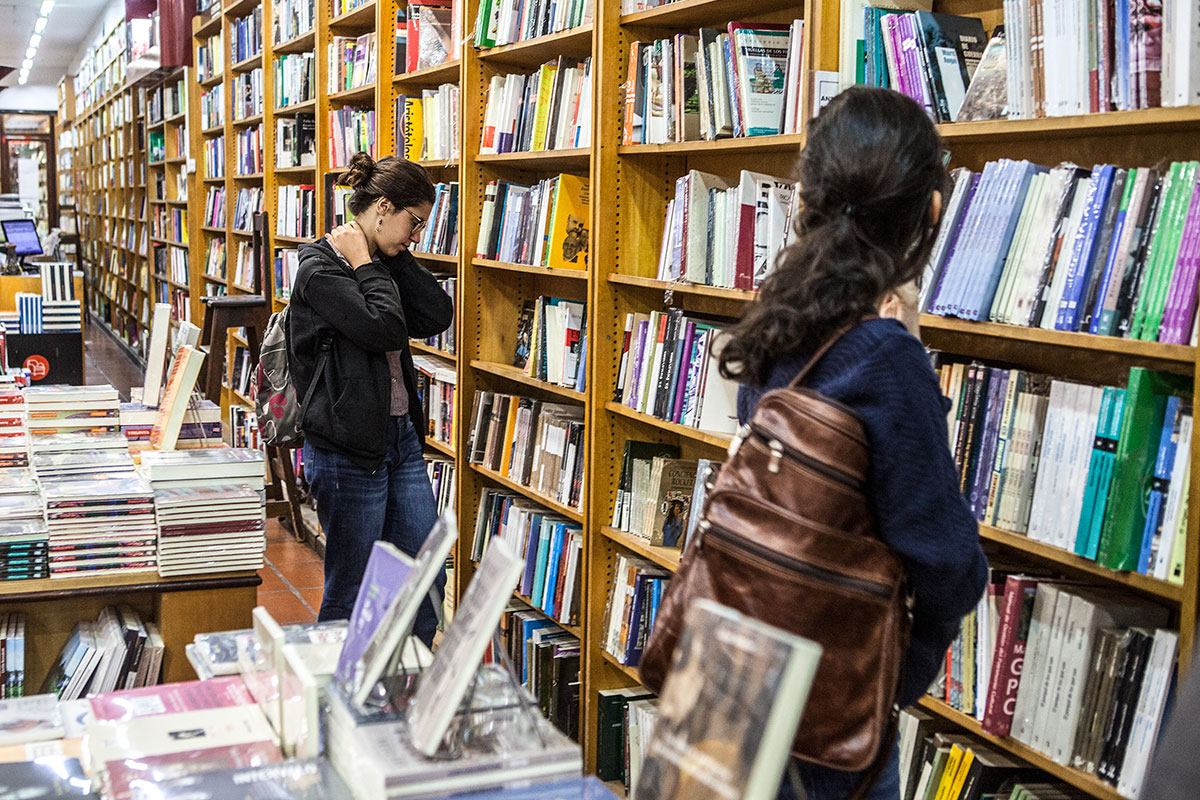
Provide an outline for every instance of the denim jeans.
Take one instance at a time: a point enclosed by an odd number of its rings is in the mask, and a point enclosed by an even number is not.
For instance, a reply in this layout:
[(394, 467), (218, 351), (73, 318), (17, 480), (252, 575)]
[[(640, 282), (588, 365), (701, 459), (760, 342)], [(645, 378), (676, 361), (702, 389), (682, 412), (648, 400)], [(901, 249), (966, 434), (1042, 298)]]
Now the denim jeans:
[[(326, 538), (324, 593), (318, 621), (349, 619), (374, 542), (383, 538), (411, 557), (416, 555), (437, 519), (436, 501), (426, 471), (420, 440), (408, 415), (390, 418), (387, 453), (380, 467), (371, 473), (340, 453), (304, 444), (304, 470), (317, 504), (318, 516)], [(419, 608), (412, 632), (427, 645), (431, 645), (439, 619), (428, 596)], [(443, 569), (435, 582), (439, 597), (443, 595), (446, 577)]]
[[(808, 800), (843, 800), (848, 797), (859, 781), (861, 773), (843, 771), (797, 761), (798, 771)], [(865, 800), (900, 800), (899, 758), (898, 745), (893, 744), (891, 755), (875, 784), (866, 796)], [(785, 775), (776, 800), (802, 800), (793, 790), (789, 777)]]

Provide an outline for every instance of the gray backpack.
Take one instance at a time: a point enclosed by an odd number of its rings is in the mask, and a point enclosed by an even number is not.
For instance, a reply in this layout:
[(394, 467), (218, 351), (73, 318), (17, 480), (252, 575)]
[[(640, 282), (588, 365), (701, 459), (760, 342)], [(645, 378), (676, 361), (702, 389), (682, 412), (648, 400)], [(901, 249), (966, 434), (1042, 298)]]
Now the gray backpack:
[(253, 375), (250, 392), (254, 401), (259, 430), (265, 445), (280, 448), (296, 448), (303, 444), (302, 418), (304, 408), (308, 405), (319, 378), (323, 373), (331, 342), (322, 342), (315, 371), (302, 402), (298, 400), (290, 369), (287, 337), (289, 308), (285, 307), (282, 311), (272, 314), (264, 330), (258, 365)]

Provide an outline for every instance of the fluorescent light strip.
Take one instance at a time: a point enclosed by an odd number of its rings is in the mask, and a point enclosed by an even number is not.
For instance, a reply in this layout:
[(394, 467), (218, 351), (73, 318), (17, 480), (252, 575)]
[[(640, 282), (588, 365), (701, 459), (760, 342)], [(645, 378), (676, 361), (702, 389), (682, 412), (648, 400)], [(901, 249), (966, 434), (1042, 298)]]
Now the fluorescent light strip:
[(42, 34), (48, 22), (49, 14), (55, 4), (55, 0), (44, 0), (26, 51), (26, 57), (22, 65), (22, 69), (18, 77), (19, 84), (23, 85), (27, 82), (32, 65), (42, 38)]

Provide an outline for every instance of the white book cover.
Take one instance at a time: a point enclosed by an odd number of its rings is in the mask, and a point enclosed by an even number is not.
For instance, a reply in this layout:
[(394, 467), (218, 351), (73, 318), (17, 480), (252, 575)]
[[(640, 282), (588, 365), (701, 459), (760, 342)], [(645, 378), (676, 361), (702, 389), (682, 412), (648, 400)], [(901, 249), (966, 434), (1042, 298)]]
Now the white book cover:
[(1055, 500), (1052, 485), (1058, 474), (1055, 444), (1066, 399), (1066, 394), (1069, 386), (1067, 382), (1055, 380), (1051, 385), (1047, 410), (1043, 430), (1041, 456), (1036, 475), (1026, 535), (1037, 541), (1043, 541), (1045, 536), (1046, 520), (1043, 511), (1051, 500)]
[(1031, 616), (1021, 680), (1018, 689), (1010, 735), (1016, 740), (1028, 745), (1033, 744), (1034, 722), (1046, 674), (1047, 655), (1050, 644), (1050, 630), (1060, 590), (1058, 585), (1043, 582), (1038, 584)]
[(1047, 173), (1039, 173), (1032, 176), (1004, 264), (999, 284), (988, 315), (989, 320), (995, 322), (1005, 322), (1011, 294), (1016, 284), (1017, 276), (1021, 269), (1026, 251), (1031, 247), (1031, 232), (1038, 222), (1037, 218), (1044, 190), (1049, 177)]
[(1095, 386), (1087, 386), (1080, 389), (1075, 425), (1068, 460), (1071, 479), (1068, 491), (1069, 504), (1060, 504), (1061, 515), (1058, 524), (1057, 546), (1067, 550), (1073, 550), (1082, 510), (1087, 480), (1103, 396), (1103, 388)]
[(707, 362), (705, 375), (700, 387), (699, 414), (696, 427), (702, 430), (731, 434), (736, 431), (738, 423), (737, 412), (738, 383), (725, 378), (720, 374), (718, 366), (718, 349), (715, 345), (716, 337), (710, 334), (706, 351), (704, 356)]
[(524, 562), (514, 555), (502, 541), (496, 541), (489, 546), (461, 602), (430, 667), (421, 675), (408, 710), (407, 720), (414, 748), (428, 757), (435, 754), (470, 684), (473, 680), (506, 606), (524, 569)]
[[(0, 700), (0, 746), (55, 740), (63, 737), (64, 732), (59, 700), (56, 694), (50, 693)], [(14, 651), (10, 643), (8, 654), (11, 659)]]
[(1048, 755), (1050, 747), (1049, 736), (1052, 731), (1051, 722), (1054, 714), (1059, 707), (1056, 701), (1061, 695), (1061, 672), (1063, 668), (1063, 649), (1067, 633), (1067, 622), (1069, 615), (1072, 596), (1064, 591), (1060, 591), (1057, 596), (1049, 630), (1049, 637), (1044, 661), (1041, 667), (1044, 674), (1035, 708), (1032, 740), (1030, 746)]
[(1142, 787), (1163, 720), (1165, 708), (1170, 691), (1178, 647), (1178, 635), (1175, 631), (1160, 629), (1154, 631), (1154, 638), (1133, 721), (1117, 786), (1119, 793), (1132, 800), (1139, 800)]
[(1169, 566), (1182, 516), (1186, 516), (1186, 504), (1184, 500), (1190, 473), (1191, 443), (1194, 425), (1192, 414), (1185, 414), (1182, 418), (1179, 437), (1162, 522), (1161, 537), (1150, 572), (1156, 579), (1165, 580), (1169, 577)]

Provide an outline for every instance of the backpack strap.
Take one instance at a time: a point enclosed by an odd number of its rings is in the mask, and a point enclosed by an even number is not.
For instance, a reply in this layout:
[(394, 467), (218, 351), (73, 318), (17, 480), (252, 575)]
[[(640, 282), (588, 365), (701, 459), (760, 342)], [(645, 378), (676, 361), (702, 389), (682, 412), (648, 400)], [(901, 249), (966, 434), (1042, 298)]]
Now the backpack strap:
[(319, 352), (315, 370), (311, 378), (300, 407), (302, 415), (308, 407), (316, 387), (319, 380), (323, 375), (325, 367), (332, 345), (333, 337), (331, 335), (323, 338), (319, 346)]
[(820, 360), (845, 334), (863, 322), (876, 318), (876, 314), (865, 314), (857, 320), (838, 328), (813, 354), (804, 366), (787, 386), (792, 389), (798, 388), (811, 371)]

